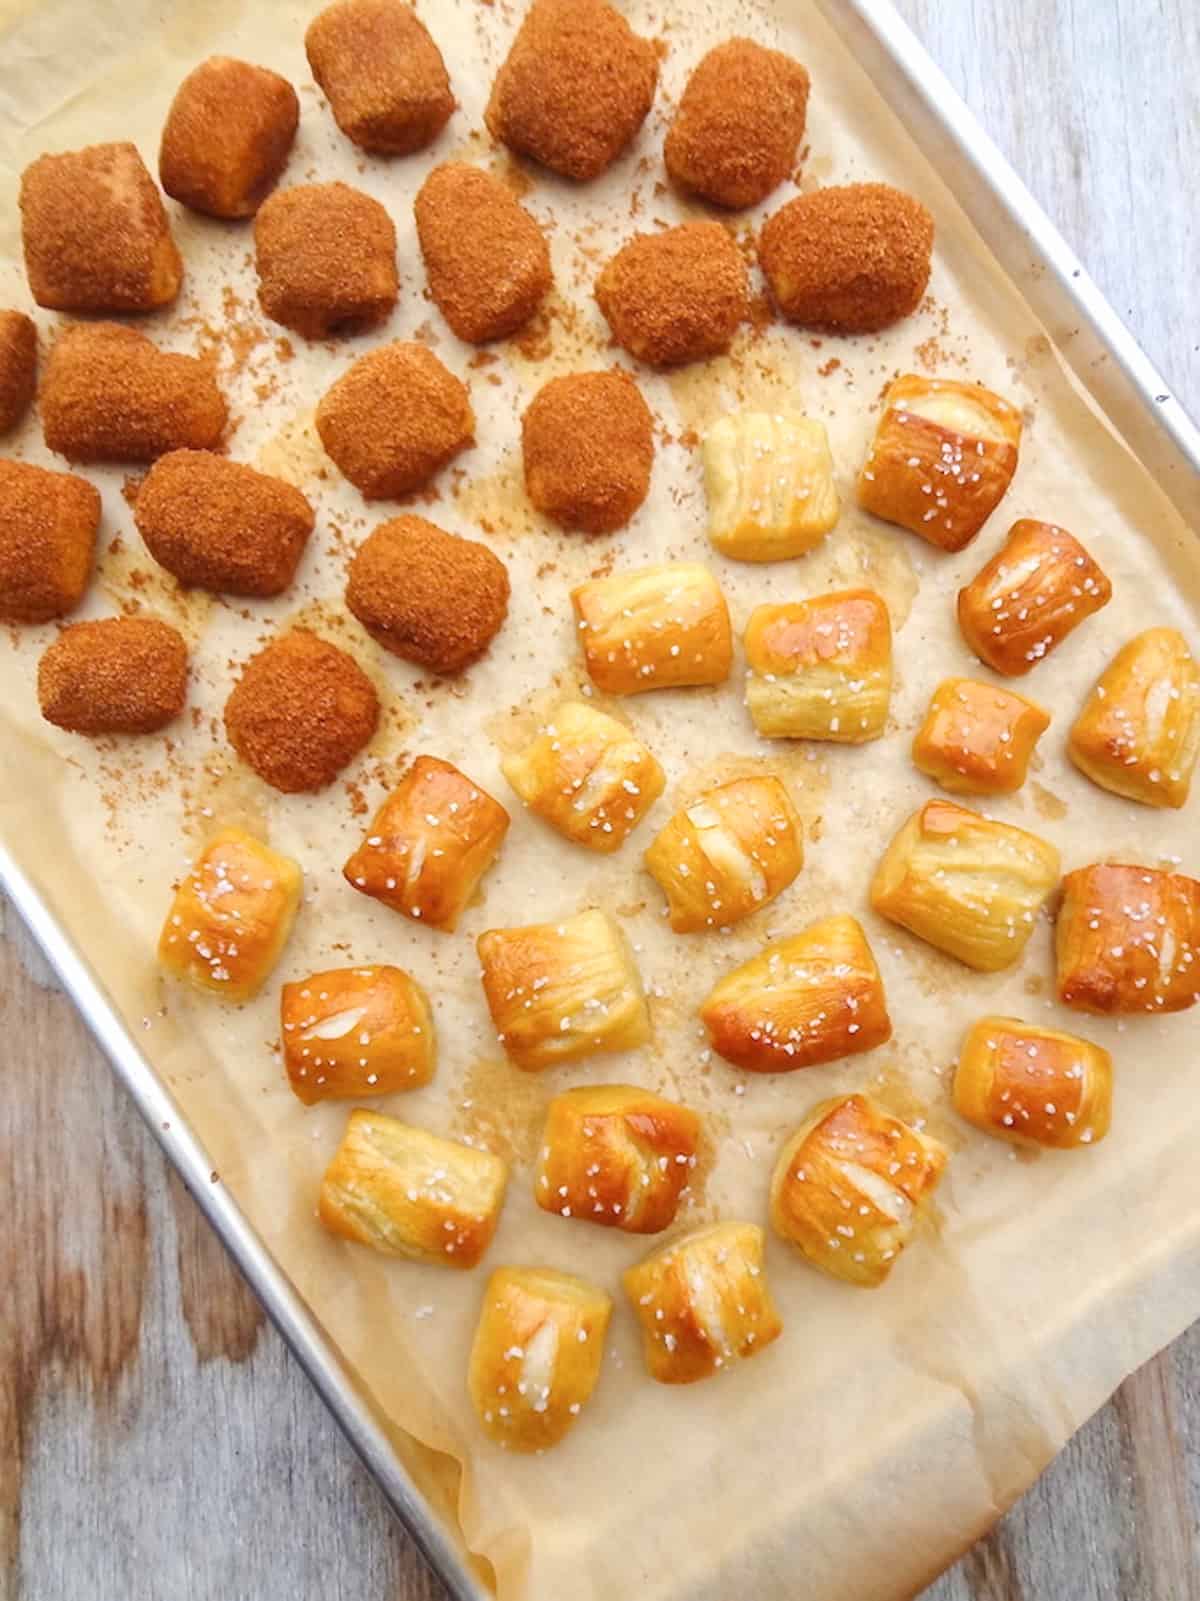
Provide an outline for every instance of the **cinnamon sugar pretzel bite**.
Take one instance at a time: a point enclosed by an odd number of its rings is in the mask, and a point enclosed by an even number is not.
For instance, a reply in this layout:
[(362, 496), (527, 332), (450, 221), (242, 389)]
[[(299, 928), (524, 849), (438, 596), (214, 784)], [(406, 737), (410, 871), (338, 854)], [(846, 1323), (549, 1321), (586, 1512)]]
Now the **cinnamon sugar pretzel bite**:
[(957, 608), (960, 630), (969, 648), (993, 670), (1006, 676), (1023, 676), (1060, 644), (1079, 625), (1109, 602), (1113, 590), (1108, 577), (1083, 547), (1067, 530), (1041, 521), (1022, 519), (1015, 522), (1003, 547), (958, 594)]
[(591, 909), (558, 923), (492, 930), (480, 935), (477, 944), (487, 1005), (506, 1053), (521, 1069), (534, 1071), (594, 1053), (622, 1051), (646, 1043), (651, 1033), (641, 980), (621, 929), (606, 913)]
[(281, 995), (281, 1021), (284, 1063), (292, 1090), (305, 1105), (325, 1099), (388, 1094), (421, 1086), (433, 1077), (436, 1045), (432, 1017), (425, 992), (406, 972), (389, 965), (325, 970), (284, 986)]
[(870, 1050), (890, 1039), (892, 1028), (880, 974), (861, 926), (849, 915), (837, 915), (816, 921), (798, 935), (771, 941), (755, 956), (719, 981), (702, 1005), (700, 1015), (716, 1052), (732, 1065), (757, 1073), (788, 1072)]
[(810, 739), (859, 744), (875, 739), (884, 733), (892, 683), (891, 625), (884, 601), (872, 591), (859, 589), (816, 596), (801, 602), (758, 606), (752, 614), (743, 637), (748, 669), (746, 702), (756, 729), (765, 737)]
[(954, 1081), (953, 1100), (959, 1115), (983, 1131), (1013, 1143), (1065, 1149), (1097, 1143), (1108, 1131), (1111, 1117), (1112, 1063), (1108, 1051), (1071, 1034), (1006, 1017), (988, 1016), (973, 1024), (962, 1045)]
[(773, 1175), (770, 1199), (771, 1224), (779, 1236), (795, 1246), (812, 1266), (859, 1287), (877, 1287), (885, 1281), (913, 1233), (920, 1214), (941, 1177), (949, 1155), (940, 1142), (898, 1119), (867, 1095), (853, 1094), (821, 1102), (783, 1148)]
[(528, 808), (571, 842), (606, 855), (618, 849), (662, 792), (666, 780), (659, 763), (624, 724), (578, 701), (561, 704), (550, 722), (523, 750), (501, 760), (503, 774)]
[(732, 663), (732, 637), (727, 603), (713, 574), (699, 563), (677, 562), (591, 580), (571, 591), (589, 678), (605, 693), (626, 696), (657, 689), (720, 684), (728, 678)]
[(1018, 961), (1032, 932), (1037, 913), (1059, 881), (1059, 851), (1039, 837), (947, 801), (935, 800), (926, 803), (898, 832), (881, 860), (871, 887), (871, 906), (883, 915), (978, 971), (998, 971)]
[(924, 722), (914, 739), (912, 750), (914, 765), (951, 793), (995, 794), (1015, 792), (1025, 783), (1029, 761), (1038, 739), (1050, 724), (1050, 716), (1039, 705), (1013, 692), (974, 680), (954, 678), (942, 681), (935, 692)]
[(389, 1255), (466, 1270), (477, 1266), (492, 1240), (502, 1205), (508, 1174), (507, 1163), (490, 1152), (451, 1141), (377, 1112), (359, 1109), (351, 1113), (343, 1138), (322, 1180), (318, 1204), (318, 1218), (331, 1233)]
[(764, 1232), (754, 1224), (730, 1221), (694, 1230), (660, 1249), (624, 1273), (623, 1285), (642, 1328), (645, 1362), (651, 1377), (664, 1384), (683, 1384), (705, 1379), (762, 1350), (782, 1333), (782, 1325), (770, 1295), (764, 1268)]
[(1173, 628), (1157, 627), (1139, 634), (1119, 651), (1098, 680), (1070, 732), (1067, 752), (1076, 766), (1097, 785), (1116, 794), (1154, 807), (1178, 809), (1185, 805), (1200, 748), (1200, 671), (1182, 635)]
[(579, 1087), (555, 1098), (548, 1108), (534, 1185), (536, 1203), (545, 1211), (639, 1234), (659, 1233), (673, 1222), (681, 1196), (695, 1166), (700, 1122), (690, 1108), (625, 1083)]
[(363, 842), (344, 866), (343, 876), (355, 888), (408, 917), (450, 933), (500, 849), (509, 825), (507, 810), (451, 764), (430, 756), (419, 756), (376, 814)]
[(840, 509), (827, 433), (823, 425), (791, 410), (773, 413), (744, 411), (720, 418), (705, 434), (703, 452), (709, 515), (708, 533), (713, 546), (726, 557), (749, 562), (768, 562), (797, 557), (813, 549), (836, 524)]
[(1099, 863), (1066, 874), (1056, 930), (1057, 988), (1060, 1001), (1078, 1009), (1101, 1014), (1182, 1011), (1200, 999), (1200, 881), (1185, 875), (1140, 865)]
[(1020, 412), (1006, 400), (981, 386), (908, 374), (895, 380), (886, 394), (876, 436), (858, 482), (858, 501), (867, 512), (906, 528), (943, 550), (960, 551), (980, 530), (1006, 492), (1016, 471), (1022, 428)]
[(731, 926), (772, 901), (795, 879), (803, 864), (802, 826), (781, 780), (769, 775), (734, 780), (706, 792), (677, 812), (645, 852), (645, 866), (666, 894), (671, 928), (679, 933)]

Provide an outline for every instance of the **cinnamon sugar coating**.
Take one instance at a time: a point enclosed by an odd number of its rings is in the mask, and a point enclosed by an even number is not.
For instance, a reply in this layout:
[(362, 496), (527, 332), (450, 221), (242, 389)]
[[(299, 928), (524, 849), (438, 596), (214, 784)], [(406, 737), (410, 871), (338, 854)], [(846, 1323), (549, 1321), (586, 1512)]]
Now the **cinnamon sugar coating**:
[(281, 174), (294, 140), (299, 118), (299, 101), (291, 84), (280, 75), (265, 68), (224, 56), (212, 56), (195, 67), (179, 86), (165, 122), (159, 150), (159, 177), (165, 192), (193, 210), (216, 217), (234, 219), (252, 215)]
[(617, 342), (638, 359), (655, 366), (677, 365), (724, 353), (750, 308), (746, 266), (730, 233), (716, 221), (694, 221), (654, 234), (637, 234), (609, 262), (596, 281), (596, 298)]
[(267, 316), (309, 339), (364, 332), (386, 320), (397, 300), (396, 233), (389, 214), (376, 199), (342, 182), (294, 186), (273, 194), (260, 208), (254, 226), (260, 305)]
[(315, 17), (305, 36), (305, 48), (312, 74), (327, 97), (336, 122), (344, 134), (363, 149), (382, 154), (406, 155), (426, 147), (443, 128), (456, 106), (441, 53), (429, 33), (405, 0), (339, 0)]
[(22, 421), (32, 400), (36, 383), (37, 351), (37, 332), (34, 322), (26, 315), (14, 310), (0, 311), (0, 435), (9, 432)]
[(442, 674), (457, 673), (484, 654), (505, 619), (510, 588), (506, 566), (483, 544), (448, 533), (420, 516), (405, 515), (381, 524), (363, 543), (351, 563), (346, 595), (348, 608), (379, 643), (396, 655)]
[(664, 163), (671, 178), (682, 187), (724, 207), (739, 208), (756, 205), (790, 175), (804, 131), (810, 84), (808, 72), (789, 56), (744, 38), (734, 38), (710, 50), (695, 68), (686, 85), (663, 144)]
[(434, 168), (414, 199), (416, 224), (432, 297), (457, 337), (477, 344), (503, 337), (519, 329), (534, 312), (553, 283), (548, 243), (536, 221), (521, 207), (503, 182), (491, 173), (458, 161)]
[(378, 697), (372, 683), (348, 654), (307, 630), (297, 628), (274, 639), (247, 662), (226, 704), (224, 718), (228, 738), (240, 757), (267, 783), (286, 793), (313, 792), (327, 787), (373, 736), (379, 717)]
[(38, 665), (38, 699), (45, 720), (70, 731), (86, 734), (148, 734), (163, 728), (183, 711), (187, 686), (187, 647), (179, 631), (159, 620), (142, 617), (116, 617), (70, 625), (44, 652)]
[(81, 602), (90, 578), (101, 511), (100, 495), (91, 483), (73, 474), (53, 471), (15, 461), (0, 461), (0, 620), (39, 623), (68, 614)]
[(173, 240), (159, 191), (133, 143), (116, 142), (38, 158), (22, 174), (20, 193), (23, 250), (29, 286), (38, 305), (57, 310), (132, 312), (154, 309), (174, 301), (182, 281), (183, 263)]
[(654, 453), (652, 416), (632, 376), (616, 369), (606, 372), (572, 374), (549, 381), (541, 388), (523, 416), (522, 435), (526, 491), (536, 508), (563, 527), (594, 533), (610, 532), (627, 524), (648, 494)]

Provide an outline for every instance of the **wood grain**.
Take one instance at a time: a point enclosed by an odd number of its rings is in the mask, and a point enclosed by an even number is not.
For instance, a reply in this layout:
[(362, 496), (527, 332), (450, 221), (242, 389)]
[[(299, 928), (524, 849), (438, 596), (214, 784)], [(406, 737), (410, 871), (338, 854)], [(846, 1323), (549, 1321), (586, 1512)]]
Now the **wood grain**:
[[(292, 1601), (433, 1601), (442, 1595), (153, 1146), (66, 1002), (11, 924), (0, 944), (0, 1208), (0, 1596), (12, 1601), (197, 1601), (286, 1596)], [(1194, 0), (897, 0), (899, 6), (1076, 248), (1193, 413), (1200, 413), (1200, 330), (1195, 283), (1200, 231), (1192, 177), (1200, 166), (1200, 9)], [(1129, 1380), (989, 1537), (925, 1593), (924, 1601), (1198, 1601), (1200, 1592), (1200, 1327)]]

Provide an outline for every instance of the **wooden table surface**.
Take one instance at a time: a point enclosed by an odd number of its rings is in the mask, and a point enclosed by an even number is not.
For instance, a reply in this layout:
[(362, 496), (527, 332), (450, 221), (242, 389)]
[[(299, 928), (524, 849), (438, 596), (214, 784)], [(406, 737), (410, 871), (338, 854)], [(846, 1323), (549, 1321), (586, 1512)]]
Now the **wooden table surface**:
[[(0, 1314), (0, 1596), (13, 1601), (247, 1601), (433, 1601), (443, 1595), (166, 1166), (61, 993), (55, 991), (11, 915), (0, 926)], [(1200, 166), (1200, 7), (1195, 0), (897, 0), (901, 9), (1072, 243), (1194, 415), (1200, 415), (1200, 234), (1195, 185)], [(1200, 1324), (1125, 1384), (999, 1526), (924, 1596), (923, 1601), (1196, 1601), (1200, 1594)]]

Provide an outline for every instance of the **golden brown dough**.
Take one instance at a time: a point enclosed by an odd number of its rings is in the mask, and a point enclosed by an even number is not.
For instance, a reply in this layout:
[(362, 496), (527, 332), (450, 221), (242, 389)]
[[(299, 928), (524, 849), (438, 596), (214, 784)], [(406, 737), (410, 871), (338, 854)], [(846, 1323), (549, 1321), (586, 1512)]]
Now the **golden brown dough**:
[(0, 460), (0, 620), (36, 624), (69, 614), (81, 603), (90, 579), (101, 512), (100, 493), (86, 480), (73, 474), (52, 471), (17, 461)]
[(1051, 718), (1039, 705), (1011, 691), (974, 680), (955, 678), (943, 680), (934, 693), (924, 722), (913, 741), (912, 753), (915, 766), (951, 793), (994, 794), (1016, 792), (1025, 782), (1030, 756)]
[(725, 353), (749, 310), (749, 290), (745, 263), (731, 234), (716, 221), (693, 221), (656, 233), (636, 234), (606, 265), (596, 282), (596, 299), (617, 343), (639, 360), (658, 367), (678, 365)]
[(732, 559), (754, 562), (778, 561), (802, 555), (814, 548), (837, 523), (840, 507), (825, 426), (790, 410), (772, 413), (744, 411), (721, 417), (704, 436), (705, 480), (709, 511), (709, 536), (715, 548)]
[(744, 38), (733, 38), (711, 49), (692, 70), (666, 135), (663, 150), (665, 167), (675, 183), (715, 203), (732, 208), (755, 206), (791, 174), (805, 127), (810, 81), (805, 68), (788, 56)]
[(1185, 875), (1139, 865), (1100, 863), (1071, 872), (1064, 877), (1056, 934), (1058, 999), (1077, 1009), (1102, 1014), (1182, 1011), (1200, 999), (1200, 881)]
[(633, 378), (620, 368), (605, 372), (575, 373), (548, 381), (536, 394), (522, 419), (522, 445), (526, 491), (535, 508), (562, 527), (594, 534), (610, 532), (626, 525), (647, 497), (654, 457), (653, 418)]
[(162, 729), (182, 712), (186, 700), (188, 669), (187, 645), (178, 630), (154, 618), (131, 616), (83, 622), (67, 627), (45, 651), (38, 664), (38, 697), (42, 714), (52, 725), (83, 734), (148, 734)]
[(318, 1206), (319, 1220), (334, 1234), (385, 1254), (466, 1271), (479, 1263), (491, 1242), (503, 1202), (508, 1174), (507, 1163), (489, 1152), (445, 1139), (377, 1112), (359, 1109), (351, 1113), (342, 1139), (321, 1183)]
[(872, 447), (858, 481), (858, 503), (871, 514), (906, 528), (944, 551), (960, 551), (975, 537), (1007, 491), (1017, 468), (1022, 425), (1019, 411), (1008, 402), (982, 386), (909, 374), (896, 379), (888, 390)]
[(645, 852), (645, 866), (666, 894), (671, 928), (680, 933), (728, 927), (770, 903), (795, 879), (803, 864), (803, 830), (783, 783), (773, 776), (740, 778), (706, 791), (676, 813)]
[(342, 874), (355, 888), (408, 917), (445, 931), (452, 931), (498, 853), (510, 824), (507, 810), (450, 763), (425, 755), (416, 759), (374, 817), (364, 841), (346, 863)]
[(767, 1347), (783, 1330), (768, 1288), (764, 1265), (764, 1233), (756, 1224), (725, 1221), (686, 1234), (623, 1273), (623, 1285), (642, 1330), (645, 1362), (651, 1377), (661, 1383), (684, 1384), (707, 1378)]
[(962, 1045), (953, 1086), (954, 1107), (963, 1118), (985, 1132), (1013, 1143), (1067, 1149), (1097, 1143), (1107, 1134), (1111, 1118), (1112, 1064), (1109, 1053), (1091, 1042), (1057, 1030), (1002, 1016), (987, 1016), (971, 1026)]
[(157, 959), (167, 973), (232, 1004), (247, 1001), (257, 994), (272, 972), (289, 937), (301, 898), (302, 874), (298, 865), (238, 828), (227, 828), (211, 837), (176, 892), (160, 936)]
[(534, 313), (553, 284), (549, 246), (540, 226), (496, 174), (461, 162), (448, 162), (432, 170), (415, 198), (413, 208), (431, 296), (454, 333), (466, 342), (483, 343), (508, 336), (524, 325)]
[(259, 301), (265, 316), (311, 340), (367, 332), (388, 320), (398, 296), (395, 229), (386, 209), (371, 196), (342, 182), (296, 185), (274, 193), (258, 210), (254, 226)]
[(1039, 837), (947, 801), (927, 802), (897, 833), (881, 861), (870, 889), (873, 909), (979, 971), (997, 971), (1017, 963), (1032, 932), (1038, 912), (1057, 884), (1060, 866), (1058, 850)]
[(418, 1087), (431, 1081), (435, 1065), (435, 1031), (427, 996), (416, 982), (398, 967), (383, 965), (322, 971), (282, 986), (281, 1021), (284, 1064), (293, 1093), (307, 1106), (325, 1099), (384, 1095)]
[(485, 113), (486, 126), (493, 137), (568, 178), (582, 182), (599, 176), (625, 149), (639, 129), (651, 105), (657, 80), (657, 57), (652, 43), (634, 34), (622, 15), (605, 0), (533, 0), (506, 58), (498, 72)]
[(673, 1222), (683, 1192), (695, 1166), (701, 1121), (689, 1108), (625, 1083), (578, 1087), (555, 1098), (548, 1107), (534, 1183), (534, 1198), (544, 1211), (638, 1234), (659, 1233)]
[(743, 636), (748, 668), (746, 702), (757, 731), (766, 737), (814, 739), (856, 744), (880, 738), (886, 725), (892, 680), (891, 622), (884, 601), (872, 591), (861, 589), (819, 595), (805, 601), (756, 607)]
[(650, 1038), (649, 1019), (640, 978), (622, 931), (607, 914), (592, 909), (557, 923), (487, 931), (477, 941), (487, 1004), (505, 1052), (523, 1070), (534, 1071), (594, 1053), (630, 1050)]
[(1023, 518), (1013, 525), (1004, 546), (958, 594), (958, 618), (962, 635), (969, 648), (994, 671), (1009, 676), (1024, 676), (1078, 626), (1108, 603), (1113, 591), (1109, 579), (1080, 543), (1060, 526)]
[(405, 155), (424, 148), (440, 133), (456, 107), (443, 58), (431, 35), (405, 0), (337, 0), (311, 21), (305, 36), (306, 53), (313, 76), (325, 94), (339, 129), (359, 147), (378, 154)]
[(718, 981), (699, 1011), (715, 1052), (735, 1066), (757, 1073), (789, 1072), (868, 1051), (887, 1041), (893, 1034), (881, 977), (861, 926), (851, 916), (835, 915), (810, 924), (801, 934), (769, 942), (760, 953)]
[(212, 56), (195, 67), (179, 85), (164, 126), (159, 153), (159, 176), (164, 192), (196, 211), (221, 218), (239, 219), (253, 214), (283, 171), (299, 121), (299, 100), (290, 82), (271, 70), (224, 56)]
[(37, 329), (31, 318), (15, 310), (0, 311), (0, 435), (10, 432), (22, 421), (32, 401), (36, 385), (37, 353)]
[(617, 851), (663, 791), (666, 779), (656, 759), (625, 725), (581, 702), (561, 704), (546, 727), (522, 750), (501, 760), (502, 773), (528, 808), (567, 839), (598, 853)]
[(944, 1170), (949, 1155), (938, 1141), (900, 1120), (865, 1094), (852, 1094), (822, 1102), (786, 1144), (778, 1159), (771, 1185), (770, 1211), (772, 1227), (815, 1267), (846, 1282), (863, 1287), (877, 1287), (885, 1281), (906, 1245)]
[(572, 1427), (598, 1382), (612, 1303), (607, 1293), (576, 1276), (541, 1268), (501, 1268), (489, 1278), (471, 1352), (468, 1381), (472, 1404), (485, 1432), (501, 1446), (523, 1452), (539, 1452), (559, 1442)]
[(588, 675), (602, 692), (623, 697), (657, 689), (720, 684), (728, 678), (732, 663), (732, 636), (727, 603), (711, 571), (699, 563), (675, 562), (591, 580), (571, 591)]
[(35, 302), (48, 309), (84, 312), (139, 312), (162, 307), (177, 298), (184, 270), (158, 189), (133, 143), (117, 142), (37, 158), (21, 175), (20, 206), (26, 274)]
[(1073, 763), (1096, 784), (1112, 793), (1152, 806), (1178, 809), (1186, 804), (1200, 747), (1200, 670), (1182, 635), (1173, 628), (1157, 627), (1139, 634), (1121, 649), (1101, 675), (1070, 732), (1068, 750)]

